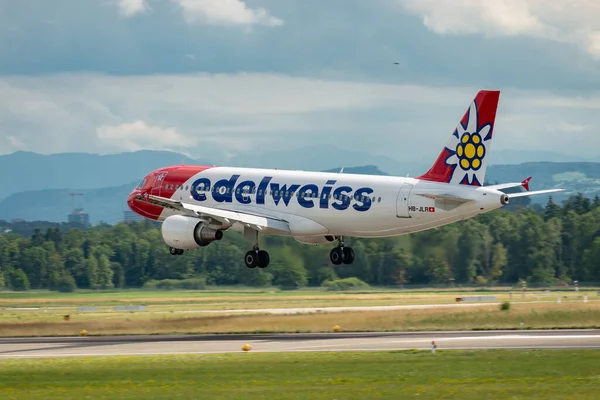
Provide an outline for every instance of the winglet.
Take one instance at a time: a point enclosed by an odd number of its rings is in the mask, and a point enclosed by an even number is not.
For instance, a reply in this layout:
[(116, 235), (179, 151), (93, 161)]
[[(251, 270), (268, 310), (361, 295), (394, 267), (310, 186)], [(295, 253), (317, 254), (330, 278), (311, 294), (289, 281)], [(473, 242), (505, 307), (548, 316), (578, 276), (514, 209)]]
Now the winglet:
[(529, 183), (532, 177), (530, 176), (521, 182), (521, 185), (524, 187), (526, 191), (529, 191)]

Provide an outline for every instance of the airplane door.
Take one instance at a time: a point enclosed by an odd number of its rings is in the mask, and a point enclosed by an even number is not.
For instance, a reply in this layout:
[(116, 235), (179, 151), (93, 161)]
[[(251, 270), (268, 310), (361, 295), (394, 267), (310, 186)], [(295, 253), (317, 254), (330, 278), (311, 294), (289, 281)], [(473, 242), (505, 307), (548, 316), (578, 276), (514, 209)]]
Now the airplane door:
[(167, 172), (159, 172), (156, 176), (154, 182), (151, 193), (156, 196), (161, 196), (161, 191), (163, 187), (165, 178), (167, 174)]
[(402, 185), (400, 189), (398, 194), (396, 206), (397, 210), (397, 218), (411, 218), (409, 211), (409, 206), (408, 202), (410, 193), (412, 189), (412, 185)]

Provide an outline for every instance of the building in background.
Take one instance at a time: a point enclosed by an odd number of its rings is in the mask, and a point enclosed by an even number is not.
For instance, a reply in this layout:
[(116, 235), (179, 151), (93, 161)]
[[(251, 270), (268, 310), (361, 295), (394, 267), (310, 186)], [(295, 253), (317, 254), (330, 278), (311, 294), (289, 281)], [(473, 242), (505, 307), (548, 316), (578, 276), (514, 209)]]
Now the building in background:
[(125, 210), (124, 212), (123, 221), (126, 222), (139, 222), (144, 220), (144, 218), (130, 210)]
[(85, 213), (83, 209), (81, 208), (75, 208), (68, 216), (68, 222), (74, 224), (78, 224), (83, 225), (84, 229), (88, 229), (89, 227), (89, 222), (90, 218), (88, 213)]
[(123, 222), (128, 223), (141, 222), (145, 221), (145, 222), (155, 226), (156, 227), (158, 227), (162, 224), (159, 222), (146, 219), (130, 210), (125, 210), (123, 213)]

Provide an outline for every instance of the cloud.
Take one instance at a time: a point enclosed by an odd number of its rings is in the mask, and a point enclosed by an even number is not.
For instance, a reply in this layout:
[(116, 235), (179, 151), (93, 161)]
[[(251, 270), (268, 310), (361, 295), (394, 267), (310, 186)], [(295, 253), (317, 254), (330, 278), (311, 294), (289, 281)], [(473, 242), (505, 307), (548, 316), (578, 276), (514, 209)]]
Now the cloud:
[[(24, 77), (0, 77), (0, 147), (4, 152), (17, 149), (8, 143), (13, 139), (25, 145), (22, 149), (44, 153), (81, 151), (99, 153), (141, 149), (174, 150), (213, 160), (215, 154), (288, 150), (309, 146), (336, 146), (351, 150), (366, 150), (404, 161), (434, 158), (443, 146), (478, 89), (472, 86), (454, 87), (375, 83), (304, 78), (275, 74), (207, 74), (135, 76), (109, 76), (101, 74), (80, 73)], [(576, 96), (559, 95), (546, 91), (508, 89), (502, 92), (493, 149), (529, 148), (578, 154), (591, 153), (600, 146), (600, 139), (593, 129), (578, 129), (579, 124), (591, 127), (600, 125), (600, 93)], [(362, 160), (347, 160), (355, 165)]]
[(149, 10), (149, 6), (146, 0), (119, 0), (119, 8), (121, 15), (127, 17), (131, 17), (141, 13), (143, 13)]
[(215, 24), (249, 25), (256, 24), (271, 26), (279, 26), (283, 24), (282, 20), (271, 15), (263, 8), (258, 8), (254, 9), (250, 8), (241, 0), (170, 0), (182, 6), (185, 18), (188, 23), (205, 22)]
[(195, 145), (197, 141), (182, 134), (173, 128), (163, 128), (155, 126), (148, 126), (144, 121), (136, 121), (131, 123), (125, 123), (117, 125), (107, 125), (99, 127), (96, 131), (97, 137), (108, 145), (124, 151), (134, 151), (146, 149), (151, 150), (169, 150), (180, 151), (190, 146)]
[[(118, 13), (120, 0), (82, 1), (79, 7), (72, 6), (74, 0), (37, 0), (5, 2), (0, 2), (0, 75), (37, 75), (67, 72), (92, 71), (120, 75), (159, 75), (198, 72), (270, 72), (288, 75), (398, 83), (403, 82), (425, 85), (475, 85), (481, 87), (501, 87), (546, 88), (584, 92), (600, 89), (600, 71), (597, 62), (578, 48), (600, 49), (600, 40), (590, 33), (577, 47), (557, 41), (533, 39), (519, 35), (497, 37), (513, 21), (522, 21), (508, 32), (544, 32), (538, 26), (546, 21), (534, 13), (533, 24), (527, 17), (517, 18), (512, 15), (497, 22), (499, 13), (490, 12), (485, 23), (495, 27), (495, 40), (488, 40), (480, 34), (441, 36), (421, 24), (423, 7), (410, 12), (398, 12), (401, 0), (340, 0), (330, 1), (308, 0), (245, 0), (208, 2), (173, 0), (145, 0), (145, 13), (126, 18)], [(478, 12), (465, 18), (463, 14), (448, 12), (447, 0), (439, 0), (441, 15), (431, 22), (435, 29), (444, 32), (446, 20), (457, 20), (449, 27), (459, 31), (482, 32), (486, 29)], [(276, 24), (285, 21), (285, 28), (264, 28), (259, 23)], [(490, 0), (488, 4), (502, 4), (497, 0)]]
[(396, 0), (407, 10), (422, 17), (424, 25), (433, 32), (443, 35), (481, 34), (487, 37), (510, 36), (519, 35), (545, 39), (578, 46), (589, 53), (594, 58), (600, 60), (600, 2), (593, 0), (464, 0)]
[(20, 140), (14, 136), (10, 135), (6, 135), (0, 134), (0, 154), (8, 154), (20, 150), (26, 149), (27, 145)]

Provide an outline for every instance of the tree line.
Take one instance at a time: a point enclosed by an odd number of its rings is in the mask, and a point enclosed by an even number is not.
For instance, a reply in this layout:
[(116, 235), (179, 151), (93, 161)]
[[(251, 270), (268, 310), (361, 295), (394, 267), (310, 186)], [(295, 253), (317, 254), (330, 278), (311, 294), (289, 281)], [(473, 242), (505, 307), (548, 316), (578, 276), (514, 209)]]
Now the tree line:
[(242, 258), (251, 245), (235, 232), (226, 233), (223, 239), (204, 248), (188, 251), (182, 256), (172, 257), (162, 239), (159, 226), (149, 222), (121, 223), (113, 226), (100, 225), (84, 230), (78, 228), (42, 225), (44, 229), (28, 225), (34, 231), (29, 235), (5, 231), (0, 236), (0, 287), (16, 290), (45, 289), (68, 291), (78, 288), (100, 289), (154, 286), (165, 280), (202, 282), (207, 285), (229, 285), (298, 287), (327, 285), (338, 279), (355, 277), (370, 285), (393, 286), (411, 284), (479, 284), (528, 282), (550, 284), (570, 283), (574, 280), (600, 282), (600, 200), (577, 195), (559, 206), (550, 198), (545, 207), (530, 207), (513, 210), (498, 210), (475, 218), (436, 229), (399, 237), (380, 239), (345, 239), (346, 244), (353, 247), (357, 258), (352, 265), (332, 266), (329, 262), (330, 245), (311, 246), (299, 243), (291, 238), (277, 237), (261, 238), (261, 247), (270, 251), (271, 263), (267, 269), (247, 269)]

